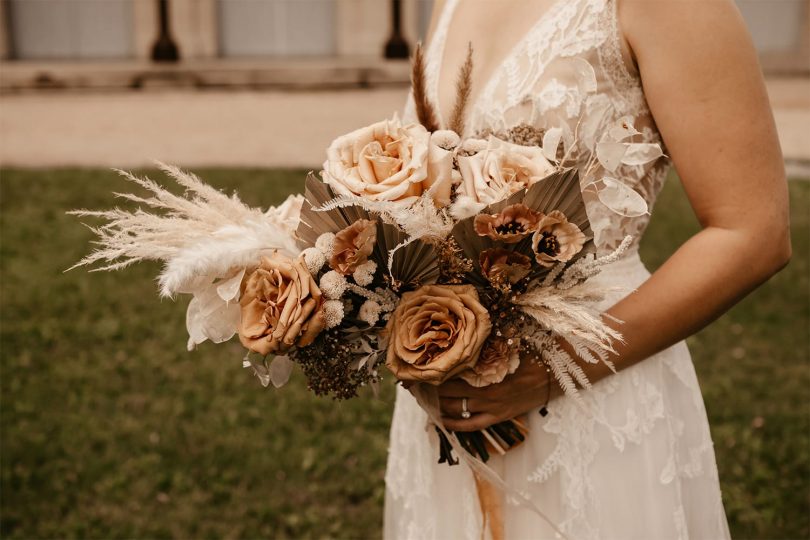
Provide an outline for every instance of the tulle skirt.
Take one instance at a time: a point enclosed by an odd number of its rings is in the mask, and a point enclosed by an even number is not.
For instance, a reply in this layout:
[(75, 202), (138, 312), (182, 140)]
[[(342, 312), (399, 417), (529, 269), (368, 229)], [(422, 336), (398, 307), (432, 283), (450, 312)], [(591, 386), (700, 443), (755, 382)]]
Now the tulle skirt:
[[(526, 442), (503, 456), (494, 456), (488, 463), (515, 492), (525, 495), (571, 539), (725, 539), (729, 536), (706, 413), (692, 361), (683, 341), (597, 384), (583, 395), (589, 407), (587, 413), (566, 397), (553, 401), (545, 418), (534, 411), (529, 413), (530, 433)], [(482, 539), (482, 522), (473, 475), (467, 466), (438, 464), (437, 438), (433, 429), (426, 429), (427, 418), (408, 391), (398, 388), (391, 430), (386, 482), (384, 539)], [(506, 495), (503, 510), (506, 539), (555, 538), (554, 533), (541, 518)], [(630, 292), (650, 276), (636, 253), (606, 267), (596, 279)], [(617, 301), (624, 292), (605, 300), (604, 309)]]

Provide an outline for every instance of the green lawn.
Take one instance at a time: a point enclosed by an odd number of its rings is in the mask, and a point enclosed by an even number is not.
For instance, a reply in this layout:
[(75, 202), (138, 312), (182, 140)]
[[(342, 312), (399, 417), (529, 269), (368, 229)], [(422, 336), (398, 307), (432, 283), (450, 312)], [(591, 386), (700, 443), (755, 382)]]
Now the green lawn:
[[(154, 264), (143, 264), (118, 274), (61, 272), (85, 254), (92, 234), (63, 212), (76, 207), (105, 208), (114, 204), (110, 192), (129, 188), (111, 172), (98, 170), (0, 171), (0, 240), (2, 361), (0, 534), (4, 538), (293, 538), (308, 537), (371, 538), (380, 536), (388, 424), (394, 395), (389, 380), (380, 396), (339, 403), (307, 394), (300, 373), (281, 391), (264, 390), (241, 364), (242, 348), (236, 343), (185, 351), (184, 303), (157, 300)], [(807, 538), (810, 532), (807, 514), (810, 443), (808, 330), (810, 323), (810, 217), (810, 182), (791, 182), (794, 256), (791, 266), (690, 342), (711, 419), (726, 506), (734, 538)], [(698, 227), (678, 182), (672, 178), (661, 197), (641, 252), (652, 270)], [(303, 186), (303, 171), (197, 170), (215, 186), (236, 190), (254, 206), (276, 203)]]

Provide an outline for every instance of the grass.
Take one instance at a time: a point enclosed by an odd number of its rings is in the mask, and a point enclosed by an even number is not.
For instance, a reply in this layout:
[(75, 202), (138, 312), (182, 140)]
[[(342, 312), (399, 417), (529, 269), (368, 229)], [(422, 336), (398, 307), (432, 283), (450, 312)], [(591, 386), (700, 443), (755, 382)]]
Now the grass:
[[(121, 274), (61, 272), (86, 253), (91, 234), (63, 211), (78, 207), (101, 208), (112, 205), (111, 191), (125, 189), (124, 183), (107, 170), (3, 170), (0, 177), (0, 271), (2, 361), (0, 535), (4, 538), (296, 538), (307, 537), (372, 538), (380, 536), (387, 434), (394, 393), (388, 383), (377, 400), (369, 396), (342, 404), (308, 395), (299, 373), (282, 391), (264, 390), (241, 364), (242, 349), (234, 343), (185, 352), (184, 302), (157, 301), (154, 279), (158, 266), (144, 263)], [(810, 183), (792, 182), (794, 258), (788, 268), (690, 341), (711, 421), (727, 512), (735, 538), (806, 538), (810, 533), (807, 514), (810, 447), (807, 391), (810, 381), (808, 350)], [(641, 250), (650, 269), (657, 267), (698, 227), (678, 182), (668, 181)], [(218, 187), (237, 190), (250, 205), (274, 204), (302, 187), (302, 171), (204, 170), (202, 176)]]

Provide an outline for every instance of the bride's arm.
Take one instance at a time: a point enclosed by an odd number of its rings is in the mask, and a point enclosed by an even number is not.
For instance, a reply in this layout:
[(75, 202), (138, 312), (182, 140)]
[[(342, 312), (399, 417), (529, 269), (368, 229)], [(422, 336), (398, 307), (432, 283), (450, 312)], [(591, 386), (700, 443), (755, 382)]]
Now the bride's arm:
[[(626, 340), (612, 360), (621, 370), (666, 348), (703, 328), (785, 265), (791, 256), (788, 217), (788, 200), (782, 156), (756, 53), (737, 9), (731, 0), (628, 0), (621, 3), (620, 18), (628, 44), (634, 53), (649, 105), (702, 229), (682, 246), (640, 288), (607, 311), (624, 322), (619, 328)], [(502, 383), (478, 390), (455, 381), (439, 387), (450, 430), (474, 430), (542, 405), (546, 398), (546, 372), (529, 364)], [(469, 410), (480, 413), (467, 421), (458, 420), (459, 397), (469, 397)], [(587, 365), (591, 382), (610, 374), (606, 367)]]
[(621, 364), (634, 363), (700, 330), (785, 265), (791, 254), (788, 218), (788, 199), (783, 162), (770, 107), (754, 50), (738, 11), (731, 0), (704, 0), (700, 2), (679, 0), (655, 1), (634, 0), (622, 3), (627, 39), (636, 57), (648, 103), (703, 230), (686, 242), (638, 291), (612, 308), (609, 312), (625, 322), (621, 329), (628, 343), (621, 351)]

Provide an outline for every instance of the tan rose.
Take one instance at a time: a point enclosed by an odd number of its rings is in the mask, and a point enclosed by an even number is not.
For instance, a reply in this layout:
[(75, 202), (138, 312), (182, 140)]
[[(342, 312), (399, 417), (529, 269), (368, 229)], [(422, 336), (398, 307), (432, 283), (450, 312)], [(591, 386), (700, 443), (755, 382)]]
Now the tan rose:
[(334, 240), (332, 254), (329, 260), (330, 267), (344, 275), (352, 274), (358, 266), (366, 262), (373, 249), (376, 239), (377, 226), (376, 221), (361, 219), (337, 233)]
[(474, 387), (482, 387), (502, 382), (506, 376), (515, 372), (520, 364), (520, 358), (517, 345), (518, 339), (509, 340), (496, 338), (488, 341), (484, 347), (476, 363), (469, 369), (460, 373), (459, 377)]
[(241, 343), (250, 350), (263, 355), (284, 352), (294, 345), (304, 347), (311, 344), (324, 327), (323, 304), (321, 292), (301, 259), (293, 260), (277, 253), (262, 258), (259, 265), (246, 273), (241, 285), (241, 317), (238, 332)]
[(467, 196), (480, 203), (488, 204), (502, 200), (514, 193), (530, 186), (554, 172), (555, 168), (544, 156), (542, 148), (516, 145), (491, 136), (487, 141), (486, 148), (472, 155), (458, 155), (458, 164), (462, 180), (458, 190), (460, 195)]
[(515, 284), (526, 276), (531, 271), (531, 261), (529, 257), (520, 253), (502, 248), (493, 248), (482, 251), (480, 255), (479, 261), (483, 275), (498, 288), (508, 288), (508, 284)]
[(431, 144), (431, 134), (420, 124), (401, 125), (399, 118), (395, 117), (357, 130), (336, 139), (327, 150), (327, 159), (323, 166), (322, 178), (340, 195), (356, 195), (376, 201), (391, 201), (407, 206), (414, 203), (425, 191), (436, 184), (431, 193), (436, 202), (449, 201), (452, 178), (452, 155), (448, 151)]
[(539, 264), (545, 267), (550, 267), (560, 262), (570, 261), (582, 248), (587, 239), (576, 224), (570, 223), (562, 212), (556, 210), (541, 219), (532, 239), (532, 244), (536, 260)]
[(516, 243), (535, 231), (543, 214), (532, 210), (523, 204), (519, 203), (505, 207), (499, 214), (478, 214), (474, 220), (474, 226), (476, 233), (480, 236), (486, 236), (494, 240), (506, 243)]
[(405, 293), (389, 321), (387, 328), (390, 336), (386, 364), (398, 379), (406, 381), (417, 381), (438, 385), (474, 365), (478, 358), (481, 349), (491, 329), (488, 311), (479, 303), (478, 294), (472, 285), (460, 285), (426, 285), (415, 291)]

